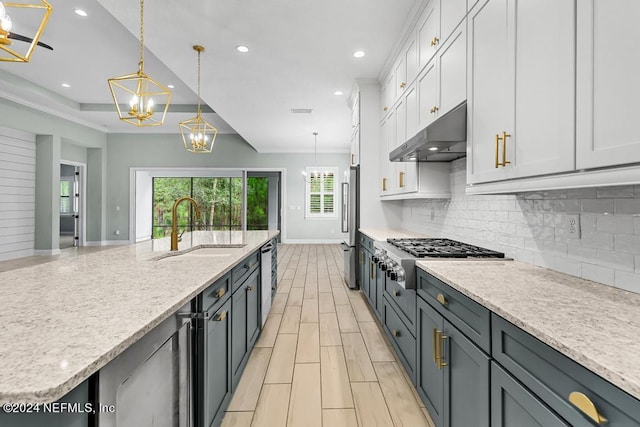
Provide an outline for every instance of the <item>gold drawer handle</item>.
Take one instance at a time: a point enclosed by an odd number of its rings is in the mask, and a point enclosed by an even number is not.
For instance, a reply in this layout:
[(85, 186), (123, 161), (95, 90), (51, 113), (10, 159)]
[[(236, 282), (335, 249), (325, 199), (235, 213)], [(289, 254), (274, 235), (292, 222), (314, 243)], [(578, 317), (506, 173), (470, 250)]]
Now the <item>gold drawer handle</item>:
[(363, 265), (364, 261), (363, 252), (364, 251), (360, 250), (359, 255), (359, 264), (362, 265)]
[(382, 178), (382, 191), (387, 191), (387, 187), (386, 182), (387, 184), (387, 178)]
[(435, 106), (430, 110), (431, 114), (437, 113), (435, 112), (439, 111), (439, 108), (436, 106)]
[(443, 361), (444, 356), (443, 355), (444, 340), (449, 338), (441, 331), (438, 332), (439, 338), (439, 344), (438, 359), (437, 363), (439, 369), (443, 369), (444, 367), (448, 366), (448, 363)]
[(592, 401), (584, 394), (580, 392), (575, 391), (569, 394), (569, 400), (573, 405), (587, 416), (593, 420), (596, 424), (601, 425), (607, 423), (608, 420), (600, 414)]
[(437, 349), (438, 343), (437, 345), (438, 339), (438, 330), (435, 328), (433, 328), (433, 360), (437, 365), (438, 357), (437, 353)]
[(444, 306), (447, 306), (448, 304), (448, 302), (443, 294), (439, 293), (436, 298), (439, 303)]
[[(498, 134), (496, 134), (495, 147), (495, 168), (502, 166), (504, 167), (512, 162), (506, 160), (506, 140), (512, 136), (505, 131), (503, 131), (501, 136)], [(502, 140), (502, 162), (499, 161), (499, 144)]]
[(214, 296), (219, 299), (220, 298), (226, 293), (226, 289), (225, 288), (221, 288), (217, 290)]
[(400, 88), (403, 89), (406, 87), (406, 83), (402, 82), (400, 85)]
[(395, 330), (393, 330), (392, 333), (393, 336), (396, 337), (400, 337), (401, 335), (399, 331)]
[(405, 173), (403, 172), (399, 172), (399, 187), (402, 188), (405, 186), (404, 179)]
[(435, 46), (439, 43), (439, 39), (438, 37), (434, 37), (431, 42), (431, 46)]
[(388, 111), (388, 107), (385, 106), (383, 109), (384, 112)]
[(247, 285), (247, 290), (248, 292), (252, 292), (254, 290), (254, 286), (253, 285), (249, 285), (248, 287)]
[(227, 315), (227, 311), (223, 311), (213, 320), (218, 321), (222, 321), (226, 319)]
[(396, 288), (393, 292), (393, 296), (397, 297), (400, 296), (400, 293)]

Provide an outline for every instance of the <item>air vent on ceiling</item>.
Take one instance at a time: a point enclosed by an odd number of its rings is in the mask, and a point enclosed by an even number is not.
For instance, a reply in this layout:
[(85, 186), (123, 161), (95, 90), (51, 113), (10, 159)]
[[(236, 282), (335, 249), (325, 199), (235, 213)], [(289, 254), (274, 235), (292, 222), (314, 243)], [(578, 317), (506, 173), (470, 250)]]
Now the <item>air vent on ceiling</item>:
[(313, 109), (309, 109), (300, 108), (296, 109), (291, 109), (291, 113), (296, 114), (311, 114), (312, 110)]

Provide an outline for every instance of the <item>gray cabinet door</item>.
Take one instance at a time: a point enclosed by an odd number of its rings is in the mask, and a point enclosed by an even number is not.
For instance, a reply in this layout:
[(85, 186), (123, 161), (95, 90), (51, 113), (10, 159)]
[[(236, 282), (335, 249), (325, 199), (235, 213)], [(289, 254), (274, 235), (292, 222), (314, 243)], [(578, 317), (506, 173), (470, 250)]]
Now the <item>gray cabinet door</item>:
[(364, 295), (368, 297), (369, 290), (370, 270), (369, 271), (370, 256), (366, 250), (361, 247), (359, 251), (359, 274), (360, 286)]
[(220, 422), (224, 414), (224, 410), (231, 393), (230, 358), (231, 332), (231, 300), (227, 300), (225, 304), (205, 322), (205, 344), (206, 364), (203, 374), (205, 380), (203, 401), (205, 422), (204, 426), (208, 427)]
[(571, 426), (545, 405), (532, 393), (513, 378), (496, 363), (491, 361), (491, 427), (566, 427)]
[(259, 335), (261, 323), (260, 306), (260, 297), (261, 293), (260, 286), (260, 271), (258, 268), (249, 278), (244, 286), (247, 290), (246, 294), (247, 302), (247, 318), (246, 322), (247, 326), (247, 351), (250, 351), (255, 343)]
[(242, 371), (244, 358), (247, 351), (247, 290), (245, 286), (241, 286), (232, 296), (231, 325), (232, 333), (231, 340), (232, 346), (231, 353), (232, 385), (234, 390), (238, 382)]
[(384, 292), (386, 275), (384, 271), (376, 264), (375, 275), (375, 303), (374, 310), (379, 320), (384, 324), (384, 303), (383, 296)]
[(443, 370), (438, 368), (435, 360), (434, 335), (434, 330), (443, 331), (444, 321), (443, 317), (422, 299), (418, 297), (417, 302), (417, 369), (416, 384), (417, 390), (422, 399), (436, 426), (437, 427), (444, 427), (444, 408), (445, 404), (444, 383), (444, 375)]
[(489, 413), (490, 405), (489, 396), (490, 358), (477, 346), (456, 328), (445, 319), (443, 332), (447, 338), (443, 340), (444, 346), (444, 361), (448, 364), (443, 369), (445, 374), (444, 387), (445, 402), (444, 411), (445, 425), (451, 427), (489, 427)]

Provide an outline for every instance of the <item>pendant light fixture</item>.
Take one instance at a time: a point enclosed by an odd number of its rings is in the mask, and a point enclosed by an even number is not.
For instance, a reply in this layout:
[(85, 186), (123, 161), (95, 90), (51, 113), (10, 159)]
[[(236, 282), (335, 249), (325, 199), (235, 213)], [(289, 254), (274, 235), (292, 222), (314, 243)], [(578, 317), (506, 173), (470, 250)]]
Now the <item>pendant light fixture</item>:
[(140, 0), (140, 59), (138, 65), (138, 72), (109, 79), (108, 81), (117, 112), (120, 119), (133, 125), (141, 127), (148, 126), (158, 126), (163, 125), (172, 95), (169, 89), (144, 73), (144, 0)]
[(314, 138), (314, 164), (313, 171), (309, 174), (307, 174), (306, 170), (302, 171), (302, 176), (304, 181), (308, 183), (320, 179), (329, 173), (325, 171), (321, 172), (318, 171), (317, 162), (317, 138), (318, 132), (313, 132)]
[[(0, 61), (11, 62), (29, 62), (37, 45), (53, 50), (50, 46), (40, 43), (39, 40), (46, 26), (53, 8), (46, 0), (40, 0), (39, 2), (31, 3), (8, 3), (0, 1)], [(31, 28), (37, 28), (35, 33), (27, 35), (16, 34), (10, 31), (17, 26), (22, 29)], [(13, 41), (19, 41), (19, 44), (14, 44)], [(23, 45), (26, 49), (20, 49)]]
[(193, 48), (197, 53), (198, 57), (197, 68), (197, 94), (198, 98), (197, 113), (195, 117), (181, 122), (179, 124), (184, 147), (188, 151), (194, 153), (211, 153), (217, 133), (217, 128), (207, 122), (202, 118), (201, 111), (200, 85), (201, 77), (201, 54), (206, 49), (202, 46), (194, 44)]

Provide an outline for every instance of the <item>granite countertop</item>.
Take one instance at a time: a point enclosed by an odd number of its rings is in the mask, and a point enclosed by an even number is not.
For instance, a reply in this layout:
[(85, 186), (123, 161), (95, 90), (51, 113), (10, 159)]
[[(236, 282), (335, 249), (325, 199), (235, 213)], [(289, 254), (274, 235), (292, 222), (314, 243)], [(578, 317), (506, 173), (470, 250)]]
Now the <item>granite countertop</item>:
[(640, 317), (638, 309), (640, 305), (640, 295), (516, 261), (418, 261), (416, 265), (547, 344), (640, 400)]
[(364, 228), (360, 228), (359, 231), (374, 240), (379, 241), (385, 241), (389, 238), (426, 238), (430, 236), (424, 234), (418, 233), (411, 231), (399, 229), (382, 229)]
[(182, 259), (162, 260), (168, 254), (168, 239), (161, 239), (80, 255), (26, 268), (0, 273), (0, 397), (0, 403), (43, 403), (56, 401), (113, 359), (267, 241), (277, 235), (279, 231), (250, 231), (246, 232), (199, 232), (184, 235), (179, 254), (205, 246), (236, 245), (229, 249), (230, 256), (207, 258), (205, 263), (201, 257), (186, 257)]

